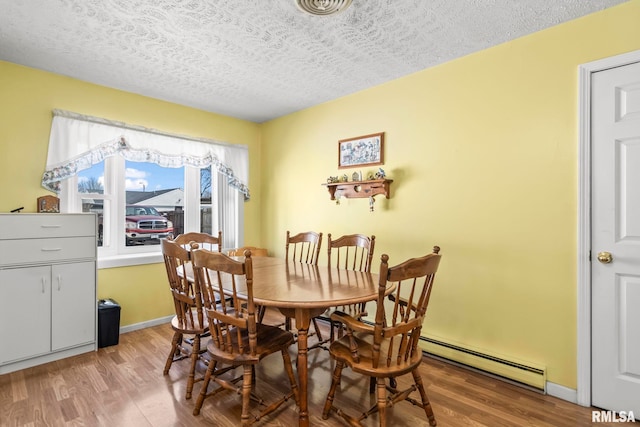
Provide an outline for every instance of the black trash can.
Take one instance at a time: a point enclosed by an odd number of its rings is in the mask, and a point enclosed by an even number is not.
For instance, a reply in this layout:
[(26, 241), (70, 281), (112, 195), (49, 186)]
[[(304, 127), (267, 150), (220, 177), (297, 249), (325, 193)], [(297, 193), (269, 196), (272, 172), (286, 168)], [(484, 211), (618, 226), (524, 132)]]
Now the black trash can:
[(120, 305), (113, 299), (101, 299), (98, 303), (98, 347), (101, 348), (118, 344), (119, 338), (120, 311), (121, 309)]

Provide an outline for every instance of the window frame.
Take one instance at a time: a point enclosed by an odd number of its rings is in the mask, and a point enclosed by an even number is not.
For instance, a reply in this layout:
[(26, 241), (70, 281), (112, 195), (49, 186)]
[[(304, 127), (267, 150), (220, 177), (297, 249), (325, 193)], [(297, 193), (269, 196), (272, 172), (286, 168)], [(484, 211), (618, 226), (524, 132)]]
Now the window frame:
[[(126, 201), (125, 174), (126, 158), (117, 155), (104, 158), (104, 194), (78, 192), (78, 179), (76, 175), (62, 181), (59, 194), (61, 212), (82, 212), (82, 199), (90, 198), (104, 200), (103, 219), (105, 234), (103, 239), (111, 244), (98, 247), (98, 269), (158, 263), (163, 262), (162, 254), (159, 245), (125, 246), (125, 233), (116, 230), (124, 230)], [(234, 247), (241, 246), (244, 240), (242, 223), (244, 225), (244, 200), (240, 192), (228, 186), (225, 177), (211, 166), (207, 166), (211, 169), (212, 211), (212, 228), (223, 230), (223, 241)], [(201, 231), (200, 218), (200, 168), (184, 164), (184, 232)], [(228, 222), (229, 227), (225, 226), (225, 219), (229, 212), (224, 208), (229, 204), (235, 204), (236, 219)], [(106, 227), (111, 222), (114, 226)], [(230, 249), (223, 246), (222, 250)], [(105, 233), (109, 229), (110, 234)]]

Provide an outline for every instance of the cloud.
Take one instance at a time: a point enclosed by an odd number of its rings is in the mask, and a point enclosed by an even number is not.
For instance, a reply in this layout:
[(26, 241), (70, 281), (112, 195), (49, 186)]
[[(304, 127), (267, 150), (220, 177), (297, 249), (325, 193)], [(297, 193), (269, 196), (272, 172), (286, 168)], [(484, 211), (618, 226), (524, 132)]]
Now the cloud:
[(146, 171), (138, 169), (132, 168), (125, 168), (125, 189), (130, 190), (147, 191), (149, 183), (147, 178), (150, 174)]
[(133, 190), (146, 191), (148, 188), (148, 181), (145, 179), (125, 179), (125, 189), (128, 190)]
[(126, 168), (125, 171), (125, 178), (127, 179), (131, 178), (132, 179), (139, 179), (146, 178), (149, 174), (148, 172), (141, 170), (133, 168)]

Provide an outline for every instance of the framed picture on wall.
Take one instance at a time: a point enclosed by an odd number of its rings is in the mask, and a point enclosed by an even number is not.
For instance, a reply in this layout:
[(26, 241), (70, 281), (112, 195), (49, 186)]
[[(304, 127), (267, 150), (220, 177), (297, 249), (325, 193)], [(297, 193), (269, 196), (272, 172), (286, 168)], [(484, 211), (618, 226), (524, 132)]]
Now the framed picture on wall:
[(340, 140), (338, 141), (338, 169), (354, 167), (379, 165), (384, 164), (384, 132)]

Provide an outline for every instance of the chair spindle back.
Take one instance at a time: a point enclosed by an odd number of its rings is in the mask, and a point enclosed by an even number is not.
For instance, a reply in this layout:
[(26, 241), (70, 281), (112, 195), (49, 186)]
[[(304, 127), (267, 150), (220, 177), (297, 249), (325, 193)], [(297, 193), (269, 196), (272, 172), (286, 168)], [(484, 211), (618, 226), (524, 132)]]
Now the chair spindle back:
[(291, 236), (290, 231), (287, 230), (285, 250), (286, 248), (285, 259), (297, 262), (314, 265), (317, 265), (322, 241), (322, 233), (312, 232), (304, 232)]
[[(205, 323), (202, 304), (202, 296), (199, 288), (191, 284), (187, 278), (187, 266), (190, 259), (190, 255), (189, 251), (179, 244), (174, 241), (167, 239), (161, 239), (161, 247), (171, 292), (173, 297), (176, 315), (179, 327), (189, 329), (194, 327), (199, 328), (205, 327)], [(181, 275), (177, 274), (180, 270)]]
[(222, 239), (222, 232), (219, 230), (217, 236), (205, 233), (195, 232), (190, 232), (178, 235), (174, 239), (175, 242), (181, 245), (186, 249), (189, 250), (189, 246), (192, 241), (198, 243), (200, 248), (211, 250), (216, 246), (218, 252), (221, 252), (223, 244)]
[(329, 232), (327, 245), (328, 257), (328, 267), (334, 265), (340, 269), (364, 272), (370, 272), (375, 244), (375, 236), (370, 237), (360, 234), (342, 235), (333, 241)]
[[(432, 253), (422, 257), (410, 259), (393, 267), (388, 266), (388, 257), (385, 253), (381, 258), (380, 276), (376, 314), (373, 353), (373, 368), (383, 365), (388, 367), (394, 364), (402, 364), (415, 357), (421, 330), (435, 277), (441, 257), (439, 247), (435, 246)], [(385, 292), (389, 284), (395, 284), (395, 290), (385, 298)], [(393, 303), (390, 307), (385, 307), (386, 298)], [(386, 355), (386, 360), (379, 360), (382, 354)], [(380, 348), (384, 341), (385, 348)]]
[(227, 253), (230, 257), (237, 256), (242, 256), (246, 250), (250, 250), (253, 257), (264, 257), (268, 256), (268, 251), (264, 248), (260, 248), (252, 246), (244, 246), (239, 248), (229, 250)]
[[(208, 318), (212, 341), (219, 354), (226, 353), (230, 359), (239, 354), (246, 354), (255, 355), (257, 346), (255, 306), (253, 299), (253, 277), (251, 251), (244, 252), (245, 260), (237, 261), (224, 254), (203, 249), (197, 249), (192, 252), (192, 259), (196, 284), (202, 288), (203, 302)], [(248, 344), (243, 338), (244, 331), (248, 331)], [(238, 298), (239, 293), (247, 295), (246, 300)]]

